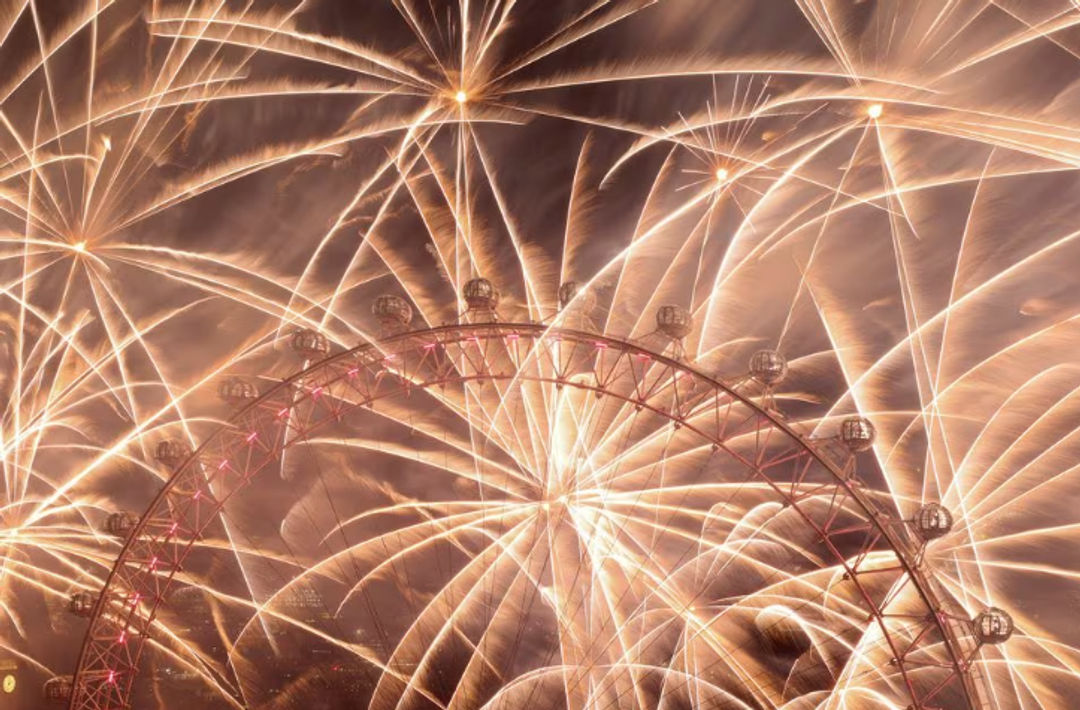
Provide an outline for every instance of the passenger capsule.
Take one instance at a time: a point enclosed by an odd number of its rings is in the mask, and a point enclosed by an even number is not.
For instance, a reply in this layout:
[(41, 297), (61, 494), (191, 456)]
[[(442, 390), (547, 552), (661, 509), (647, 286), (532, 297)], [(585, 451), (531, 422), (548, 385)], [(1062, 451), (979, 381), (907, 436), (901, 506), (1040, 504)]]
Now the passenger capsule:
[(763, 384), (768, 385), (776, 384), (784, 378), (788, 369), (788, 364), (785, 357), (777, 351), (771, 350), (759, 350), (750, 359), (750, 374), (752, 378)]
[(72, 676), (56, 676), (46, 681), (42, 691), (44, 699), (48, 701), (70, 701), (72, 697), (74, 688), (74, 680)]
[(591, 312), (596, 306), (596, 299), (595, 292), (591, 289), (583, 288), (578, 282), (572, 281), (567, 281), (560, 286), (558, 294), (560, 309), (565, 309), (573, 303), (584, 312)]
[(324, 335), (312, 329), (297, 329), (291, 337), (291, 345), (293, 350), (305, 360), (318, 360), (326, 357), (330, 351), (330, 343)]
[(167, 439), (159, 442), (156, 447), (155, 452), (155, 459), (169, 470), (174, 470), (190, 457), (192, 453), (192, 449), (188, 443), (184, 441), (176, 439)]
[(866, 417), (850, 417), (841, 422), (839, 438), (845, 447), (853, 453), (865, 451), (871, 448), (876, 438), (876, 430), (874, 426)]
[(569, 281), (564, 283), (559, 287), (558, 294), (560, 309), (565, 309), (577, 296), (580, 290), (579, 284), (574, 281)]
[(69, 597), (68, 606), (68, 612), (77, 617), (87, 618), (91, 616), (97, 601), (97, 596), (90, 592), (85, 590), (76, 592)]
[(498, 304), (499, 298), (499, 292), (487, 278), (475, 278), (468, 281), (462, 289), (462, 294), (469, 310), (494, 310)]
[(388, 334), (401, 331), (407, 328), (411, 323), (413, 316), (412, 308), (406, 300), (396, 295), (385, 294), (376, 297), (372, 304), (372, 313), (380, 324), (384, 332)]
[(1002, 644), (1010, 638), (1014, 630), (1014, 623), (1010, 615), (1000, 608), (990, 607), (977, 615), (973, 622), (974, 634), (976, 639), (980, 645)]
[(917, 535), (924, 541), (930, 541), (943, 537), (951, 531), (953, 523), (953, 517), (949, 510), (937, 503), (928, 503), (919, 509), (914, 519), (914, 525)]
[(674, 305), (664, 305), (657, 310), (656, 317), (657, 329), (662, 333), (673, 339), (680, 340), (686, 337), (692, 331), (692, 317), (688, 310), (680, 306)]
[(127, 538), (139, 523), (139, 518), (132, 513), (124, 511), (111, 513), (105, 520), (104, 525), (105, 532), (116, 537), (123, 538)]
[(258, 398), (259, 394), (258, 390), (254, 384), (240, 378), (234, 377), (230, 377), (225, 379), (220, 383), (218, 391), (219, 397), (223, 400), (235, 406), (239, 406), (252, 401)]

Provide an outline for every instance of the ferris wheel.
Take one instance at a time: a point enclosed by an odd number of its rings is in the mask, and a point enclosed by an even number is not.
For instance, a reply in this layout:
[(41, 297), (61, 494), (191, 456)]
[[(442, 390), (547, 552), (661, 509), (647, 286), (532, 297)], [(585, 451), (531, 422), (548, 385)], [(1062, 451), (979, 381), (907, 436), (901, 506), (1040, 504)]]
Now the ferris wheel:
[[(851, 707), (980, 708), (987, 702), (979, 670), (979, 648), (1008, 640), (1013, 622), (1001, 609), (962, 609), (942, 594), (925, 562), (925, 549), (954, 525), (950, 510), (931, 502), (907, 518), (864, 460), (876, 434), (871, 421), (855, 415), (827, 423), (832, 435), (812, 438), (782, 414), (773, 390), (788, 370), (782, 354), (764, 349), (722, 377), (700, 372), (681, 357), (691, 316), (677, 305), (660, 307), (649, 343), (592, 333), (576, 284), (563, 284), (559, 324), (501, 322), (496, 289), (485, 279), (473, 279), (462, 290), (466, 310), (457, 324), (412, 330), (409, 302), (388, 294), (373, 303), (385, 337), (338, 354), (318, 332), (299, 329), (290, 340), (305, 368), (268, 388), (238, 377), (223, 380), (219, 393), (236, 411), (194, 450), (183, 441), (162, 441), (156, 455), (172, 474), (143, 514), (116, 513), (106, 524), (125, 544), (102, 591), (72, 598), (71, 611), (90, 620), (76, 674), (47, 684), (46, 695), (80, 710), (138, 707), (144, 684), (172, 667), (193, 676), (227, 707), (271, 707), (276, 698), (331, 697), (335, 673), (351, 667), (348, 707), (566, 708), (757, 707), (819, 707), (824, 698), (843, 698)], [(287, 646), (302, 654), (295, 677), (280, 681)]]

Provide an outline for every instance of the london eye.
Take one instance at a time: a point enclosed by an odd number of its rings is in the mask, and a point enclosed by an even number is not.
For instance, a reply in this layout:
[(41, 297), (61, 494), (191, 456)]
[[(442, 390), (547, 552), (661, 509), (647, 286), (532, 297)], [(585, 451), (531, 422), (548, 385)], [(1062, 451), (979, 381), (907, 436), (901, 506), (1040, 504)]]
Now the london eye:
[[(138, 525), (124, 528), (127, 542), (95, 607), (72, 692), (76, 708), (124, 707), (134, 704), (141, 665), (167, 666), (187, 657), (239, 703), (261, 705), (271, 681), (236, 660), (259, 656), (261, 614), (276, 645), (327, 646), (328, 656), (363, 669), (367, 690), (349, 695), (352, 706), (581, 707), (763, 707), (849, 684), (857, 693), (912, 707), (980, 707), (987, 697), (975, 672), (980, 646), (1007, 641), (1012, 623), (1000, 609), (969, 612), (942, 595), (922, 562), (925, 545), (950, 531), (948, 510), (930, 503), (909, 520), (859, 470), (858, 460), (874, 443), (874, 426), (861, 416), (837, 420), (834, 435), (817, 440), (785, 421), (771, 394), (787, 368), (780, 353), (759, 350), (743, 373), (713, 378), (656, 349), (551, 323), (506, 323), (497, 318), (497, 293), (487, 280), (475, 279), (462, 290), (466, 310), (459, 324), (403, 332), (328, 358), (256, 396), (251, 382), (226, 380), (221, 398), (240, 409), (229, 423), (183, 459)], [(261, 598), (238, 600), (223, 582), (245, 571), (221, 560), (228, 535), (250, 540), (258, 534), (248, 521), (264, 482), (293, 467), (292, 484), (331, 464), (353, 468), (340, 450), (360, 449), (370, 490), (418, 486), (422, 492), (355, 512), (334, 506), (334, 523), (308, 551), (292, 537), (279, 548), (261, 536), (259, 556), (287, 558), (297, 571)], [(159, 621), (182, 624), (185, 593), (212, 596), (221, 604), (219, 627), (235, 634), (206, 649), (147, 643)], [(664, 305), (657, 311), (657, 339), (677, 345), (693, 328), (686, 310)], [(293, 697), (327, 692), (331, 663), (294, 679)], [(329, 353), (318, 333), (300, 330), (290, 340), (300, 358)], [(288, 611), (299, 590), (324, 605), (321, 624)], [(405, 325), (403, 301), (386, 295), (375, 302), (375, 315)], [(412, 440), (407, 447), (372, 441), (364, 432), (405, 429)], [(341, 634), (340, 618), (367, 619), (363, 641)]]

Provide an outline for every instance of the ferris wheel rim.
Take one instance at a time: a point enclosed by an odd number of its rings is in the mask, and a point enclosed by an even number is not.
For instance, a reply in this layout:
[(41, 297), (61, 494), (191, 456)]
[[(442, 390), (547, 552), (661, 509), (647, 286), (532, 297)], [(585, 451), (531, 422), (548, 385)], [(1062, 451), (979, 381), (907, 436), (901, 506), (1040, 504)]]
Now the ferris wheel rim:
[[(598, 348), (614, 347), (688, 374), (743, 405), (800, 446), (816, 463), (824, 468), (860, 508), (894, 555), (928, 611), (928, 619), (941, 635), (952, 669), (948, 678), (956, 677), (968, 708), (982, 707), (972, 673), (971, 653), (965, 652), (949, 620), (956, 620), (944, 611), (930, 577), (924, 573), (918, 554), (913, 554), (891, 528), (901, 520), (886, 520), (881, 510), (848, 478), (834, 460), (812, 440), (775, 412), (757, 403), (734, 384), (702, 372), (689, 363), (624, 338), (542, 323), (477, 322), (449, 324), (400, 332), (335, 353), (293, 373), (235, 411), (203, 439), (184, 461), (175, 467), (142, 514), (117, 555), (91, 613), (73, 679), (71, 710), (100, 710), (101, 706), (85, 702), (87, 663), (95, 640), (93, 632), (109, 604), (108, 596), (126, 562), (130, 550), (154, 512), (207, 448), (252, 412), (286, 392), (292, 392), (307, 379), (346, 360), (368, 353), (392, 354), (391, 346), (421, 340), (441, 344), (437, 337), (449, 333), (487, 333), (488, 337), (531, 336), (538, 341), (545, 338), (592, 344)], [(627, 402), (633, 401), (619, 394), (573, 381), (524, 377), (529, 381), (542, 381), (574, 388), (609, 393)], [(899, 668), (916, 710), (930, 708), (921, 704), (901, 662)], [(883, 621), (883, 613), (874, 613), (866, 623), (877, 621), (895, 654), (900, 655)], [(832, 548), (836, 560), (863, 591), (860, 583), (839, 552)], [(151, 625), (162, 600), (157, 597), (146, 622)], [(650, 407), (657, 414), (676, 422), (680, 421), (673, 413)], [(788, 501), (810, 526), (815, 526), (794, 500)], [(221, 518), (227, 496), (208, 520)], [(704, 440), (722, 445), (703, 431), (693, 429)], [(138, 635), (139, 657), (149, 636)], [(871, 609), (878, 611), (868, 594), (862, 593)], [(435, 383), (426, 383), (416, 387), (429, 390)], [(133, 679), (139, 673), (137, 661), (131, 673)], [(170, 585), (176, 574), (175, 568), (168, 575)], [(187, 550), (194, 545), (196, 537), (187, 541)], [(289, 443), (276, 448), (283, 450), (295, 444)], [(501, 379), (519, 379), (518, 374)], [(483, 379), (500, 379), (493, 374)], [(468, 378), (460, 377), (455, 380), (465, 382)]]

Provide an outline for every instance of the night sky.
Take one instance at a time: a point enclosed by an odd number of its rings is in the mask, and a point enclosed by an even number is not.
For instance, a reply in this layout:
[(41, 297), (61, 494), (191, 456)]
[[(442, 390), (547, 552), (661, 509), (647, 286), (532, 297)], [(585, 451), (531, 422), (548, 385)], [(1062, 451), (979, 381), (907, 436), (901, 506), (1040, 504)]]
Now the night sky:
[[(539, 709), (809, 708), (1073, 708), (1080, 697), (1080, 554), (1076, 554), (1080, 396), (1077, 207), (1080, 202), (1080, 9), (1065, 0), (853, 0), (395, 0), (333, 1), (0, 0), (0, 467), (0, 707), (39, 708), (77, 672), (74, 707)], [(942, 505), (951, 523), (932, 535), (917, 522), (928, 505)], [(470, 301), (462, 290), (479, 278), (498, 298)]]

